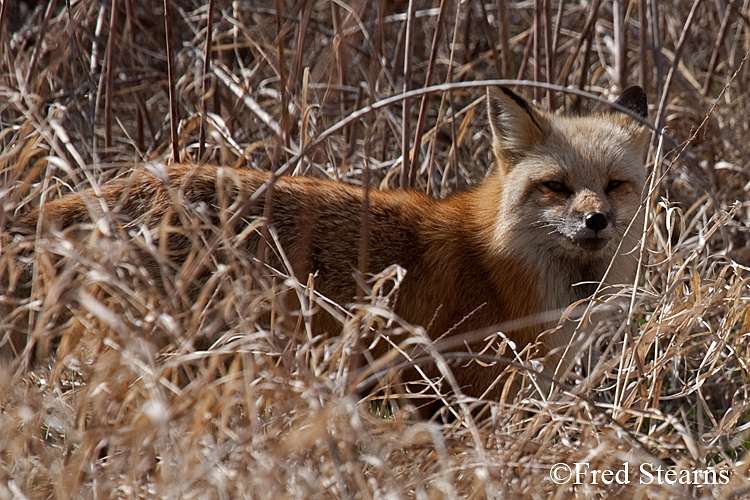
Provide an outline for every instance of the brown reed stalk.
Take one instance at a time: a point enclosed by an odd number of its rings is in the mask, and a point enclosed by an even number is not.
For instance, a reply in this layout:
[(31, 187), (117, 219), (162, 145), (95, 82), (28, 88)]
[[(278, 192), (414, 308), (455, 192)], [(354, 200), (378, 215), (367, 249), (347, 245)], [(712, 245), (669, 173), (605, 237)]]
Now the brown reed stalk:
[(488, 16), (484, 2), (479, 2), (482, 10), (482, 16), (480, 16), (480, 20), (491, 51), (493, 63), (499, 79), (502, 78), (503, 71), (499, 55), (498, 54), (496, 42), (488, 21)]
[[(749, 73), (748, 66), (744, 64), (745, 58), (743, 58), (740, 66), (742, 69), (742, 74), (735, 80), (738, 87), (739, 93), (744, 95), (748, 93), (748, 85), (747, 83), (749, 79), (747, 76)], [(735, 14), (742, 20), (747, 29), (750, 29), (750, 16), (742, 8), (737, 6), (736, 2), (731, 2), (730, 5)]]
[(534, 46), (533, 40), (534, 34), (533, 27), (527, 31), (526, 41), (524, 50), (519, 67), (518, 74), (516, 75), (516, 79), (523, 80), (531, 55), (532, 50)]
[(369, 160), (371, 151), (371, 127), (367, 126), (364, 144), (363, 186), (364, 190), (360, 212), (360, 231), (357, 274), (356, 302), (359, 307), (359, 311), (357, 311), (348, 372), (347, 392), (356, 395), (360, 392), (357, 387), (358, 373), (365, 363), (361, 340), (364, 336), (362, 318), (365, 313), (364, 305), (366, 293), (365, 288), (370, 257), (370, 187), (371, 177)]
[(648, 0), (650, 16), (649, 17), (649, 27), (651, 35), (651, 42), (650, 46), (652, 50), (654, 65), (656, 85), (656, 92), (659, 99), (663, 94), (664, 83), (663, 76), (664, 78), (662, 47), (662, 42), (660, 26), (660, 17), (658, 3), (656, 0)]
[(0, 44), (2, 41), (2, 37), (4, 33), (4, 27), (6, 22), (7, 14), (7, 9), (8, 1), (0, 2)]
[(110, 9), (110, 28), (108, 36), (106, 59), (106, 65), (105, 88), (104, 95), (105, 99), (104, 118), (104, 141), (105, 149), (109, 150), (112, 146), (112, 100), (114, 99), (112, 85), (113, 87), (114, 72), (113, 68), (114, 64), (114, 55), (117, 36), (117, 11), (118, 9), (117, 0), (111, 0)]
[(501, 78), (513, 78), (512, 74), (513, 70), (511, 62), (510, 35), (508, 15), (507, 0), (497, 0), (498, 12), (498, 24), (499, 36), (501, 47), (501, 58), (502, 72), (497, 75)]
[(679, 65), (682, 56), (686, 41), (696, 13), (703, 0), (694, 0), (691, 9), (685, 22), (676, 47), (673, 61), (664, 84), (663, 90), (659, 97), (659, 102), (656, 116), (654, 121), (656, 125), (656, 130), (661, 130), (664, 120), (664, 114), (666, 110), (667, 102), (674, 74)]
[[(281, 115), (280, 128), (283, 140), (283, 145), (289, 150), (289, 117), (288, 100), (289, 82), (287, 78), (286, 66), (285, 49), (286, 30), (282, 23), (282, 15), (283, 9), (281, 0), (276, 0), (276, 20), (277, 34), (275, 42), (277, 49), (280, 87), (281, 101)], [(284, 151), (285, 156), (288, 151)]]
[[(536, 83), (541, 81), (542, 47), (541, 35), (543, 27), (542, 15), (544, 11), (543, 6), (544, 0), (535, 0), (534, 9), (533, 33), (534, 59), (534, 64), (533, 79)], [(540, 102), (541, 98), (541, 88), (535, 86), (533, 90), (535, 102)]]
[[(597, 22), (599, 10), (601, 5), (601, 0), (594, 0), (591, 5), (586, 21), (577, 39), (575, 48), (571, 52), (560, 74), (558, 84), (564, 86), (574, 64), (579, 55), (584, 43), (590, 42), (589, 38)], [(586, 67), (585, 74), (588, 70), (588, 56), (585, 56), (583, 63)]]
[[(290, 140), (288, 126), (289, 120), (287, 102), (287, 81), (286, 77), (284, 48), (285, 40), (285, 29), (282, 25), (282, 15), (283, 9), (282, 0), (276, 0), (276, 42), (279, 61), (279, 71), (281, 99), (281, 117), (280, 132), (286, 145)], [(262, 276), (264, 266), (267, 261), (267, 255), (269, 244), (269, 227), (272, 222), (272, 212), (275, 180), (282, 172), (273, 165), (266, 190), (260, 240), (258, 245), (256, 271)]]
[[(136, 26), (135, 13), (133, 9), (132, 0), (126, 0), (126, 12), (129, 34), (129, 49), (131, 69), (131, 77), (135, 79), (138, 75), (138, 64), (135, 50), (137, 41), (136, 32)], [(143, 103), (137, 91), (133, 95), (135, 107), (136, 147), (139, 153), (144, 152), (144, 142)]]
[[(56, 6), (56, 0), (50, 0), (45, 11), (41, 27), (40, 28), (39, 35), (36, 40), (26, 76), (25, 85), (28, 89), (30, 85), (32, 76), (36, 76), (36, 68), (41, 50), (41, 45), (45, 38), (46, 30), (53, 13)], [(3, 3), (3, 7), (5, 7), (6, 0)]]
[(719, 31), (715, 41), (711, 57), (705, 78), (702, 90), (702, 95), (707, 96), (712, 84), (716, 68), (718, 64), (719, 54), (721, 48), (724, 44), (724, 42), (731, 17), (730, 14), (734, 0), (729, 0), (723, 16)]
[(164, 0), (164, 14), (168, 75), (169, 101), (172, 149), (172, 161), (180, 164), (179, 137), (178, 132), (179, 112), (175, 87), (176, 72), (174, 65), (174, 56), (171, 0)]
[(92, 90), (89, 94), (89, 118), (92, 130), (91, 139), (92, 160), (95, 165), (100, 164), (97, 128), (98, 118), (105, 74), (102, 70), (101, 55), (101, 48), (102, 34), (104, 30), (106, 14), (106, 2), (102, 2), (99, 7), (94, 35), (91, 45), (90, 68)]
[(310, 20), (314, 2), (305, 0), (299, 14), (299, 22), (297, 26), (297, 30), (296, 44), (294, 52), (294, 57), (288, 81), (288, 92), (295, 92), (299, 89), (302, 75), (303, 58), (307, 48), (306, 41), (308, 35)]
[(210, 70), (212, 54), (214, 0), (209, 0), (206, 27), (206, 36), (202, 77), (201, 104), (201, 114), (199, 134), (199, 143), (198, 162), (206, 162), (206, 127), (208, 108), (208, 88), (211, 76)]
[(615, 56), (615, 65), (617, 76), (617, 84), (620, 89), (625, 89), (627, 86), (626, 69), (627, 59), (627, 18), (626, 9), (621, 0), (614, 0), (613, 5), (613, 20), (614, 34)]
[[(552, 36), (552, 19), (551, 0), (543, 0), (544, 8), (544, 33), (545, 41), (546, 81), (551, 84), (555, 84), (555, 66), (556, 60), (554, 46)], [(551, 89), (547, 89), (548, 109), (554, 110), (556, 106), (555, 92)]]
[[(335, 49), (336, 69), (337, 81), (340, 87), (339, 92), (339, 108), (342, 117), (346, 116), (346, 92), (344, 88), (346, 83), (347, 65), (344, 48), (345, 44), (340, 9), (339, 5), (335, 2), (331, 2), (333, 28), (338, 40)], [(348, 145), (351, 138), (351, 128), (347, 127), (344, 131), (344, 135)]]
[(559, 47), (559, 39), (562, 26), (563, 15), (564, 11), (563, 7), (565, 2), (558, 2), (558, 8), (555, 21), (555, 28), (552, 45), (554, 54), (556, 54)]
[[(410, 189), (412, 186), (412, 180), (410, 174), (410, 151), (411, 147), (410, 142), (411, 137), (410, 130), (410, 99), (404, 99), (402, 103), (402, 155), (400, 185), (402, 189)], [(412, 71), (412, 65), (414, 18), (414, 11), (415, 9), (414, 0), (409, 0), (408, 7), (404, 48), (403, 89), (404, 94), (408, 93), (411, 89)]]
[[(587, 84), (589, 64), (593, 35), (593, 31), (589, 31), (584, 42), (583, 52), (579, 75), (576, 87), (580, 90), (584, 90)], [(581, 105), (583, 99), (579, 96), (575, 96), (572, 102), (571, 109), (575, 112), (579, 112)]]
[(471, 59), (472, 36), (474, 33), (474, 29), (473, 8), (468, 8), (463, 11), (465, 17), (463, 26), (462, 57), (462, 61), (464, 65), (471, 64)]
[[(409, 171), (409, 179), (415, 179), (420, 156), (422, 137), (426, 120), (427, 110), (427, 95), (422, 97), (415, 135), (413, 157), (410, 163)], [(447, 0), (441, 0), (440, 7), (432, 42), (429, 62), (425, 78), (425, 82), (424, 86), (427, 87), (431, 85), (434, 71), (436, 57), (447, 5)]]
[(639, 84), (648, 94), (649, 88), (649, 81), (648, 60), (647, 56), (648, 50), (648, 28), (649, 24), (648, 19), (648, 4), (647, 0), (639, 0), (639, 49), (640, 59)]

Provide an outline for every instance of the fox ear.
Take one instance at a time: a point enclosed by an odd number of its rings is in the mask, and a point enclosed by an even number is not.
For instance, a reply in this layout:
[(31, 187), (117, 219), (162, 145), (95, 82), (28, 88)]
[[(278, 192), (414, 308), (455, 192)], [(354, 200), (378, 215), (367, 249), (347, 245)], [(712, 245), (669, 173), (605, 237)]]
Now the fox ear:
[(495, 156), (499, 164), (510, 166), (544, 138), (544, 118), (528, 102), (505, 87), (488, 87), (487, 94), (488, 114), (493, 136), (493, 148)]
[(615, 103), (631, 111), (642, 118), (647, 118), (648, 114), (648, 107), (647, 98), (644, 90), (638, 86), (631, 86), (624, 90)]

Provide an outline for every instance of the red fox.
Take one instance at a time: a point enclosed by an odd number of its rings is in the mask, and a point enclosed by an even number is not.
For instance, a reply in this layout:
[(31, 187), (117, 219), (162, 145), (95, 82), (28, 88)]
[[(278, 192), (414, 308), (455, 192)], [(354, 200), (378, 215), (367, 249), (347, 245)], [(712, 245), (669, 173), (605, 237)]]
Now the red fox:
[[(394, 263), (406, 270), (393, 310), (406, 321), (424, 327), (431, 339), (539, 316), (546, 311), (556, 311), (590, 295), (597, 283), (624, 284), (634, 280), (637, 262), (631, 254), (643, 231), (638, 215), (646, 174), (644, 162), (649, 136), (640, 122), (625, 113), (613, 111), (584, 116), (560, 116), (535, 108), (507, 88), (489, 88), (487, 100), (496, 164), (477, 188), (439, 200), (414, 191), (369, 191), (369, 273), (377, 273)], [(183, 223), (171, 207), (176, 202), (202, 215), (209, 225), (226, 224), (233, 213), (234, 227), (221, 228), (238, 234), (264, 214), (264, 189), (271, 175), (254, 170), (183, 164), (140, 169), (127, 178), (102, 186), (98, 195), (91, 190), (52, 201), (22, 218), (20, 224), (32, 232), (51, 223), (62, 229), (97, 218), (105, 207), (131, 228), (142, 224), (152, 228), (168, 219), (171, 226), (180, 227)], [(313, 272), (315, 290), (341, 304), (351, 303), (356, 295), (363, 189), (336, 182), (305, 177), (281, 176), (272, 185), (271, 221), (296, 278), (303, 284)], [(466, 394), (478, 396), (492, 383), (499, 371), (473, 364), (453, 368), (456, 380)], [(528, 321), (523, 327), (505, 333), (520, 347), (528, 344), (557, 321)], [(646, 95), (640, 87), (626, 89), (617, 103), (640, 117), (647, 116)], [(175, 230), (165, 245), (177, 266), (187, 254), (192, 241)], [(313, 319), (314, 329), (334, 336), (342, 328), (323, 313)], [(567, 343), (571, 334), (566, 330), (544, 338), (547, 351)], [(241, 240), (251, 254), (258, 251), (259, 229)], [(150, 271), (158, 275), (164, 269), (153, 262)], [(221, 214), (218, 207), (227, 207), (229, 213)]]

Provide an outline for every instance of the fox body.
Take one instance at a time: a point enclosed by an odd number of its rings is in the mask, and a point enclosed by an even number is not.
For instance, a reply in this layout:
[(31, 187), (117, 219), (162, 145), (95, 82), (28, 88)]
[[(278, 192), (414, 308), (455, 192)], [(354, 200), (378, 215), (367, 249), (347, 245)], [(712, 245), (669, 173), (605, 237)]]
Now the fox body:
[[(533, 107), (506, 88), (488, 89), (488, 107), (496, 165), (476, 189), (440, 200), (412, 191), (369, 191), (368, 272), (376, 273), (395, 263), (407, 270), (394, 305), (396, 313), (408, 322), (425, 327), (430, 338), (530, 318), (565, 307), (591, 294), (596, 285), (575, 286), (580, 283), (627, 283), (635, 277), (636, 261), (630, 254), (643, 232), (637, 215), (646, 176), (643, 161), (648, 139), (645, 129), (626, 113), (610, 112), (581, 117), (553, 115)], [(198, 211), (213, 225), (233, 225), (225, 229), (237, 234), (263, 215), (270, 174), (251, 170), (191, 165), (161, 165), (135, 171), (130, 177), (101, 187), (98, 196), (91, 191), (57, 199), (28, 214), (20, 223), (32, 231), (50, 222), (61, 228), (92, 220), (105, 202), (109, 210), (128, 224), (155, 227), (167, 218), (174, 227), (182, 224), (172, 208), (175, 202)], [(295, 275), (303, 284), (313, 272), (315, 290), (342, 305), (354, 301), (365, 190), (336, 182), (305, 177), (282, 176), (273, 181), (270, 220)], [(453, 369), (459, 384), (470, 394), (480, 395), (498, 373), (475, 364)], [(521, 346), (534, 341), (540, 333), (556, 322), (528, 320), (505, 334)], [(646, 116), (645, 94), (639, 87), (626, 90), (618, 102), (638, 115)], [(174, 234), (165, 245), (178, 262), (191, 246), (190, 239)], [(313, 321), (314, 329), (336, 335), (341, 329), (328, 315), (317, 314)], [(544, 339), (548, 351), (568, 342), (571, 332), (561, 331)], [(242, 241), (251, 255), (259, 250), (259, 230)]]

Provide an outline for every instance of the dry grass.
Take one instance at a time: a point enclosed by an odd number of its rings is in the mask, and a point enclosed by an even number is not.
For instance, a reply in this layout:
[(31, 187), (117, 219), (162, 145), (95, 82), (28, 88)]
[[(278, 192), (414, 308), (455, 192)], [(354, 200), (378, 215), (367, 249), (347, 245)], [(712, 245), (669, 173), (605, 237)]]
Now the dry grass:
[[(172, 3), (176, 128), (172, 133), (163, 3), (81, 0), (66, 2), (3, 2), (0, 72), (0, 199), (1, 203), (0, 292), (0, 341), (14, 328), (28, 329), (29, 347), (0, 368), (0, 499), (21, 498), (683, 498), (747, 497), (750, 436), (749, 273), (750, 203), (748, 66), (742, 64), (750, 46), (750, 14), (743, 2), (536, 2), (446, 2), (442, 13), (439, 2), (402, 2), (333, 1), (215, 2), (210, 50), (206, 51), (208, 6), (187, 0)], [(639, 287), (621, 291), (624, 306), (585, 354), (587, 374), (579, 367), (568, 390), (545, 400), (525, 392), (470, 415), (458, 404), (451, 424), (416, 421), (388, 396), (389, 384), (363, 398), (353, 391), (350, 353), (358, 322), (349, 319), (340, 338), (314, 338), (301, 322), (294, 331), (259, 328), (263, 312), (301, 317), (273, 300), (279, 289), (298, 286), (281, 277), (272, 282), (258, 277), (253, 263), (237, 255), (215, 270), (196, 303), (185, 292), (166, 297), (133, 258), (135, 242), (116, 227), (97, 227), (83, 246), (69, 233), (14, 239), (6, 231), (17, 217), (46, 200), (106, 182), (145, 160), (169, 160), (175, 150), (181, 158), (338, 178), (348, 183), (395, 187), (408, 184), (439, 197), (475, 184), (492, 164), (481, 87), (457, 86), (380, 106), (345, 123), (354, 111), (429, 85), (501, 78), (554, 83), (608, 97), (627, 84), (646, 84), (653, 120), (665, 125), (668, 138), (655, 141), (649, 166), (656, 174), (647, 204), (650, 222)], [(640, 464), (691, 470), (730, 469), (729, 485), (639, 484)], [(630, 485), (552, 484), (549, 467), (559, 462), (619, 470), (629, 463)], [(396, 331), (383, 300), (374, 294), (346, 312), (385, 333)], [(554, 107), (590, 106), (565, 93), (524, 86), (519, 91)], [(402, 154), (418, 134), (423, 142), (412, 170), (400, 168)], [(19, 264), (33, 265), (32, 290), (20, 290)], [(183, 292), (191, 285), (187, 275), (174, 288)], [(540, 43), (532, 44), (537, 22)], [(208, 78), (202, 77), (208, 52)]]

